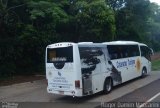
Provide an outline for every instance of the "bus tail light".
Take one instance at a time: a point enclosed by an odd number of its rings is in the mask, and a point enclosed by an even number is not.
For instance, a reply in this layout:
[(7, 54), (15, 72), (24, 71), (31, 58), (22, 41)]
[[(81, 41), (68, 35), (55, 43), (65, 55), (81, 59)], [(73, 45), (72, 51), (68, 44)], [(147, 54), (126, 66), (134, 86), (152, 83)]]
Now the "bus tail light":
[(80, 80), (75, 80), (75, 88), (80, 88)]

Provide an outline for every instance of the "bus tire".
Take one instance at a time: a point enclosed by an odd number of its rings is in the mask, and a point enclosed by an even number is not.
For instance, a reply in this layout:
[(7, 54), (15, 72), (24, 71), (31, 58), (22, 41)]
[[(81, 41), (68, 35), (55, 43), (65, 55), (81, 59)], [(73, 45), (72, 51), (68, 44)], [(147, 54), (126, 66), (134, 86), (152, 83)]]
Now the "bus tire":
[(111, 92), (112, 90), (113, 85), (112, 80), (111, 78), (106, 78), (105, 82), (104, 83), (104, 93), (107, 94)]
[(147, 76), (147, 70), (145, 66), (142, 70), (142, 74), (141, 77), (143, 78)]

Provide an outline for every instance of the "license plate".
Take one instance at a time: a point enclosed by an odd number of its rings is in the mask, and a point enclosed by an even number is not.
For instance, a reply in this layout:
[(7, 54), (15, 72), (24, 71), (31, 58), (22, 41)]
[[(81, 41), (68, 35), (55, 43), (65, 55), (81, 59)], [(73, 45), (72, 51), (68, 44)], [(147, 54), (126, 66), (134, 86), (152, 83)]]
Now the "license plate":
[(63, 95), (64, 93), (64, 91), (59, 91), (59, 94)]

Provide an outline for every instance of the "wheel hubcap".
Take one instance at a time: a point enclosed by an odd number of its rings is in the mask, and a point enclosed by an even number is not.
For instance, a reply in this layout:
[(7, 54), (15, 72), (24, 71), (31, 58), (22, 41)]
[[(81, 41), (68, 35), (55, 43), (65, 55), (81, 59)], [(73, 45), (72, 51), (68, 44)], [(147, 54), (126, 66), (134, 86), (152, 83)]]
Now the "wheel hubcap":
[(146, 71), (144, 69), (143, 71), (143, 75), (146, 75)]
[(106, 87), (107, 91), (110, 91), (111, 89), (111, 80), (109, 79), (107, 84)]

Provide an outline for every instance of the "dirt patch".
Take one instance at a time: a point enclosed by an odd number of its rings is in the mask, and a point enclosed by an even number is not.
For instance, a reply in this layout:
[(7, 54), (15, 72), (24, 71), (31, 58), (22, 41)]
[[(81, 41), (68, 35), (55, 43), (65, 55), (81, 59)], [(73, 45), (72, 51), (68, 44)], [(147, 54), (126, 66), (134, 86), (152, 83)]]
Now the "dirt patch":
[(37, 76), (33, 75), (35, 76), (16, 76), (7, 78), (2, 80), (1, 78), (0, 82), (0, 86), (5, 86), (14, 84), (28, 82), (32, 82), (36, 80), (40, 80), (45, 79), (45, 76)]
[(160, 51), (159, 53), (155, 53), (155, 54), (151, 56), (152, 60), (160, 60)]

